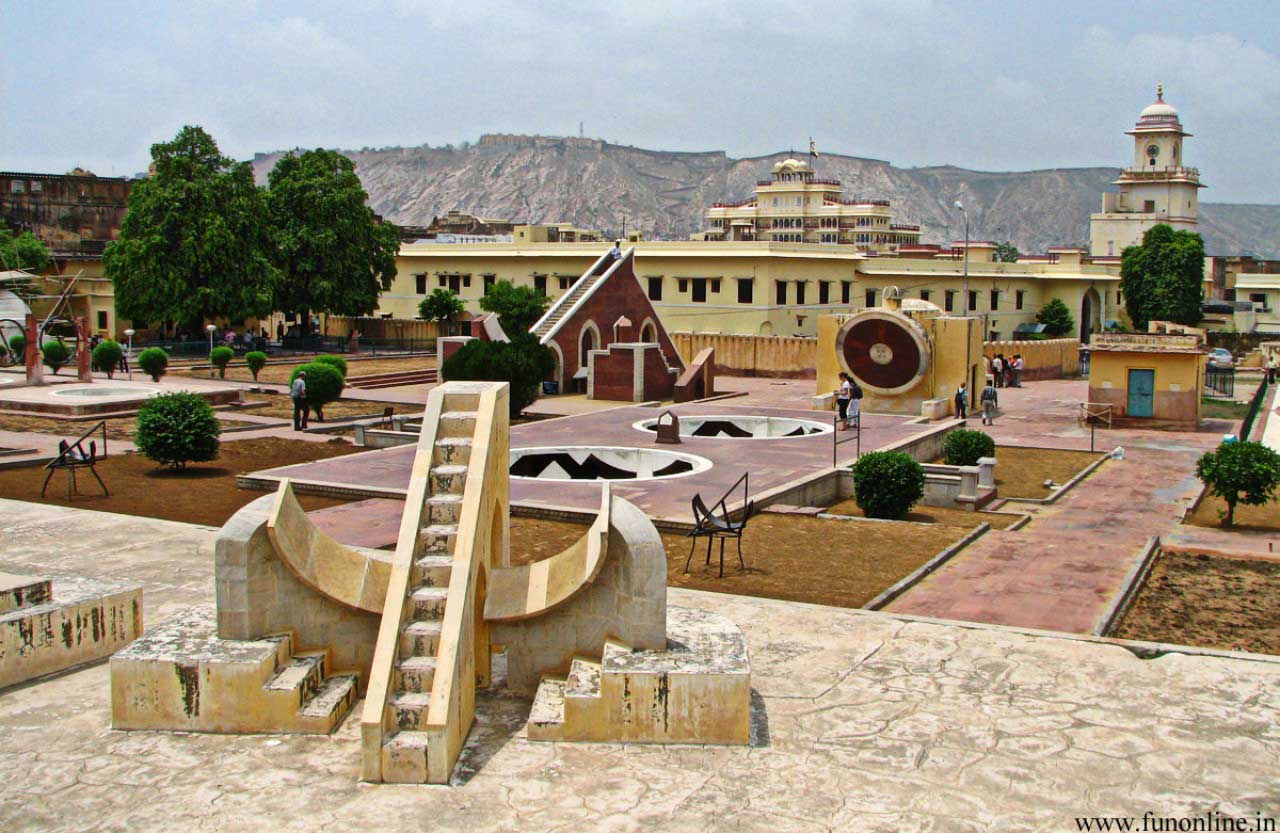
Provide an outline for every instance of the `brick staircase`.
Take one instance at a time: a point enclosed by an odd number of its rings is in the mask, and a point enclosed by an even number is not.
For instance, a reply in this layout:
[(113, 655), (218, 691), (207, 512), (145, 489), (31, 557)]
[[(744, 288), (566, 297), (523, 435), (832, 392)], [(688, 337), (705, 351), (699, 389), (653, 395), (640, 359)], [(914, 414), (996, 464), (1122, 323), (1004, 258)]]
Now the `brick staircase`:
[(592, 267), (572, 285), (568, 291), (556, 301), (544, 316), (534, 325), (532, 332), (541, 339), (552, 333), (557, 325), (572, 308), (577, 301), (587, 294), (619, 260), (611, 260), (607, 254), (594, 263)]
[(398, 371), (349, 377), (346, 383), (348, 387), (369, 390), (388, 388), (420, 384), (433, 384), (439, 381), (437, 368), (423, 368), (412, 370)]

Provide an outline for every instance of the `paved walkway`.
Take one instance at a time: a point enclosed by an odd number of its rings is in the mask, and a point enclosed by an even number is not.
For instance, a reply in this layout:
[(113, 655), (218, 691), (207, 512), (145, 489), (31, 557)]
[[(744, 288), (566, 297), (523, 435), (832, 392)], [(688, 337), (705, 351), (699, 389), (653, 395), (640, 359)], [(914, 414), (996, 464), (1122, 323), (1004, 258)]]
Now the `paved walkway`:
[[(359, 784), (359, 722), (349, 717), (333, 736), (238, 736), (110, 730), (109, 666), (103, 663), (0, 693), (0, 829), (19, 831), (139, 830), (512, 831), (756, 831), (884, 833), (1077, 830), (1073, 817), (1100, 815), (1187, 817), (1212, 811), (1249, 817), (1280, 815), (1275, 773), (1280, 763), (1280, 662), (1171, 654), (1149, 661), (1109, 644), (752, 598), (671, 589), (669, 603), (717, 611), (741, 625), (750, 644), (755, 699), (752, 747), (660, 746), (529, 742), (524, 732), (529, 703), (496, 692), (477, 697), (477, 720), (450, 788)], [(142, 580), (146, 621), (153, 628), (187, 605), (212, 603), (212, 530), (169, 522), (0, 500), (0, 569)], [(70, 536), (73, 528), (94, 529), (94, 535)]]

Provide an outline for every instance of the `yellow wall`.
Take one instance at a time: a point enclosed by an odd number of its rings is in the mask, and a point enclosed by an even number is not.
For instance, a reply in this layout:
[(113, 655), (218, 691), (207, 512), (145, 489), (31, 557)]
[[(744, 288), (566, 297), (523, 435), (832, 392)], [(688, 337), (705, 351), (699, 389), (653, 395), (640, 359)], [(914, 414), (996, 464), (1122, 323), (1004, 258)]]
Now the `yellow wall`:
[(1103, 351), (1097, 350), (1092, 352), (1090, 359), (1089, 396), (1091, 402), (1109, 403), (1115, 407), (1117, 415), (1124, 415), (1128, 399), (1127, 392), (1129, 369), (1154, 369), (1154, 385), (1153, 420), (1159, 422), (1199, 422), (1206, 358), (1202, 354)]

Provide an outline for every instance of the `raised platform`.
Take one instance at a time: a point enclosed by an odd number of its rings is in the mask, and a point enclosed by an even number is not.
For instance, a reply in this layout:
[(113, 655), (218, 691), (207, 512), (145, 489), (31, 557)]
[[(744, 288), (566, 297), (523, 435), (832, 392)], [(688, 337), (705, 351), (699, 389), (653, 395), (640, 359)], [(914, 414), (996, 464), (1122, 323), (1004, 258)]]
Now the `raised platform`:
[(0, 389), (0, 411), (5, 411), (73, 417), (125, 413), (136, 410), (148, 399), (159, 394), (183, 391), (198, 394), (214, 405), (222, 405), (242, 401), (243, 389), (236, 387), (163, 381), (159, 383), (146, 381), (108, 380), (100, 379), (90, 383), (74, 382)]
[(142, 587), (133, 584), (69, 576), (46, 576), (0, 573), (0, 688), (101, 659), (127, 645), (142, 633)]

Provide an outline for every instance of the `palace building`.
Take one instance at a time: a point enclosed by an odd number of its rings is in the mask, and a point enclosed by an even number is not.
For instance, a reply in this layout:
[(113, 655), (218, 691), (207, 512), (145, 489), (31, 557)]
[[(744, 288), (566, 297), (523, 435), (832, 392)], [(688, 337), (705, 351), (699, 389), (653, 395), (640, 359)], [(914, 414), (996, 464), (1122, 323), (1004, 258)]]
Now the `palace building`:
[(707, 212), (707, 230), (693, 237), (709, 241), (762, 241), (769, 242), (846, 244), (866, 252), (896, 252), (899, 246), (918, 243), (920, 235), (919, 225), (893, 224), (888, 200), (844, 199), (842, 186), (838, 180), (819, 178), (808, 164), (795, 159), (787, 159), (773, 166), (771, 180), (757, 182), (754, 197), (737, 203), (715, 203)]

